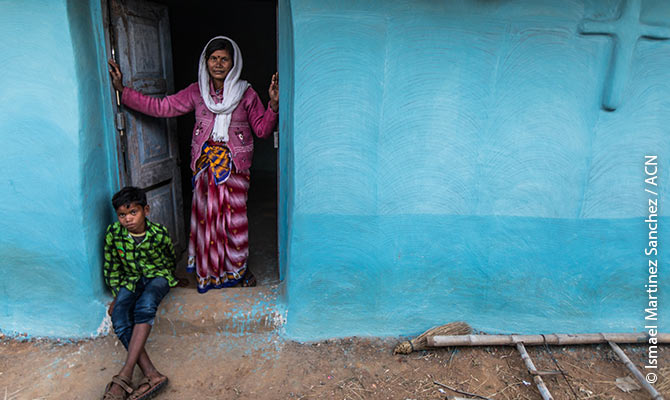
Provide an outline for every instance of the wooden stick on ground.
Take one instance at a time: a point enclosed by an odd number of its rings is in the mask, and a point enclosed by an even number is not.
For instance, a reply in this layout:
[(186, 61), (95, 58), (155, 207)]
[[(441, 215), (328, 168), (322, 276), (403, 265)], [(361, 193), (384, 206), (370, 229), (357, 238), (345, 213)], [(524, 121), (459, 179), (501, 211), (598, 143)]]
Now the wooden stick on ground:
[(638, 381), (652, 397), (653, 400), (663, 400), (663, 398), (654, 388), (651, 384), (647, 382), (645, 378), (642, 374), (630, 360), (625, 354), (621, 348), (615, 343), (610, 341), (609, 344), (619, 358), (626, 366), (631, 372)]
[[(535, 335), (456, 335), (446, 336), (436, 335), (427, 337), (427, 344), (431, 347), (460, 346), (486, 346), (505, 345), (514, 346), (521, 341), (525, 346), (546, 344), (553, 345), (566, 345), (607, 343), (609, 341), (617, 343), (636, 343), (640, 344), (647, 343), (649, 337), (644, 333), (596, 333), (594, 334), (557, 334)], [(657, 337), (658, 343), (670, 343), (670, 333), (658, 333)]]
[(475, 394), (460, 390), (457, 389), (441, 383), (437, 381), (434, 381), (434, 384), (438, 385), (455, 392), (461, 394), (485, 400), (493, 400), (487, 397)]
[(538, 372), (528, 354), (522, 342), (518, 342), (516, 345), (517, 349), (526, 365), (527, 368), (533, 377), (533, 379), (541, 395), (544, 400), (553, 400), (553, 398)]

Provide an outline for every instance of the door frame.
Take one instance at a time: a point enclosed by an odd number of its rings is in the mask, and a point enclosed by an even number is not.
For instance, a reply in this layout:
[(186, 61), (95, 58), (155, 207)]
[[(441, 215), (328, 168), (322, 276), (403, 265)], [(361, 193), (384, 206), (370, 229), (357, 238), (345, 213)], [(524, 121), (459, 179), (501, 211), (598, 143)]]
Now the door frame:
[[(127, 161), (127, 157), (125, 153), (125, 148), (127, 148), (127, 143), (123, 142), (119, 132), (119, 124), (123, 123), (123, 117), (118, 117), (122, 114), (119, 105), (112, 106), (114, 118), (114, 125), (112, 130), (114, 133), (114, 140), (116, 151), (116, 174), (119, 184), (119, 188), (127, 186), (130, 181), (126, 166)], [(112, 57), (112, 50), (116, 44), (111, 42), (111, 20), (109, 0), (100, 0), (101, 4), (102, 23), (103, 27), (104, 46), (105, 62)], [(110, 99), (115, 103), (117, 94), (109, 78)]]

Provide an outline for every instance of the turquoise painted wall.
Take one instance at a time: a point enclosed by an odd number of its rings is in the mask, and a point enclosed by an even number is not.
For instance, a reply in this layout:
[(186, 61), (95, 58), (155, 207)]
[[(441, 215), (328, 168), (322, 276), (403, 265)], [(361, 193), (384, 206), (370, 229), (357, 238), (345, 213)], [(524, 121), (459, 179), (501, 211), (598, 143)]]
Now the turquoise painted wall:
[[(283, 89), (294, 95), (290, 104), (281, 103), (291, 122), (283, 121), (281, 164), (284, 217), (287, 306), (287, 335), (300, 340), (338, 336), (411, 334), (457, 319), (489, 332), (566, 332), (641, 331), (644, 327), (647, 276), (647, 195), (644, 191), (644, 155), (659, 155), (660, 202), (670, 194), (670, 40), (618, 39), (620, 55), (613, 58), (613, 37), (580, 34), (585, 19), (606, 20), (619, 18), (619, 0), (403, 1), (282, 0), (280, 32), (293, 34), (292, 53), (280, 52)], [(670, 2), (645, 0), (641, 4), (641, 23), (670, 26)], [(661, 245), (660, 285), (667, 287), (667, 246)], [(641, 24), (635, 18), (618, 25), (622, 35), (634, 34)], [(620, 103), (606, 107), (613, 85), (621, 89)], [(670, 329), (670, 308), (661, 308), (659, 326)], [(665, 206), (661, 204), (661, 226), (670, 223)], [(629, 62), (612, 67), (613, 60), (628, 55)], [(670, 242), (668, 230), (661, 230), (660, 243)]]
[(0, 149), (0, 169), (2, 173), (0, 195), (0, 266), (3, 277), (0, 281), (0, 330), (9, 334), (25, 333), (32, 336), (84, 337), (95, 334), (103, 319), (107, 297), (104, 293), (101, 271), (101, 236), (112, 217), (109, 197), (117, 183), (110, 171), (115, 171), (115, 159), (110, 119), (111, 103), (108, 87), (103, 85), (105, 73), (99, 1), (0, 0), (0, 63), (2, 70), (0, 77), (0, 134), (4, 142)]

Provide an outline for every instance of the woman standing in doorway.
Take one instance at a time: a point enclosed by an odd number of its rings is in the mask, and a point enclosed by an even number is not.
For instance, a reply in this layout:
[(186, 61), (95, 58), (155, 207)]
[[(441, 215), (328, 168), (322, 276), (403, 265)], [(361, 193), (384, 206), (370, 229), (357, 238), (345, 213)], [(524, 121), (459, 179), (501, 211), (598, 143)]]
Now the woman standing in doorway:
[(174, 117), (194, 111), (196, 120), (192, 135), (191, 148), (191, 168), (193, 172), (193, 196), (190, 226), (189, 253), (187, 271), (196, 271), (198, 292), (203, 293), (210, 289), (235, 286), (255, 286), (256, 280), (247, 265), (248, 251), (248, 226), (246, 205), (253, 151), (252, 130), (260, 139), (269, 136), (275, 129), (278, 118), (278, 75), (274, 73), (268, 91), (270, 97), (269, 106), (265, 109), (258, 95), (245, 80), (239, 80), (242, 68), (242, 56), (237, 44), (227, 37), (217, 36), (209, 41), (200, 55), (198, 81), (175, 94), (159, 99), (147, 96), (131, 88), (124, 87), (122, 74), (117, 64), (110, 59), (110, 73), (113, 85), (122, 95), (122, 102), (125, 106), (154, 117)]

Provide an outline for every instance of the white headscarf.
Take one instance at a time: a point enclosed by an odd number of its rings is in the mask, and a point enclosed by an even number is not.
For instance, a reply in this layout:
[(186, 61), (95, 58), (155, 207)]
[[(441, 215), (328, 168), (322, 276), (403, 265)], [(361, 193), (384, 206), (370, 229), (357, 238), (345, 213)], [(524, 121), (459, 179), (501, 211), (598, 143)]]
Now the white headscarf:
[[(227, 142), (229, 138), (228, 133), (232, 113), (236, 108), (245, 92), (250, 85), (247, 81), (239, 80), (243, 64), (241, 53), (236, 43), (230, 38), (223, 36), (218, 36), (211, 39), (207, 44), (200, 55), (198, 79), (200, 92), (205, 104), (210, 111), (216, 114), (213, 131), (211, 137), (216, 141), (223, 142)], [(207, 66), (206, 53), (207, 46), (216, 39), (226, 39), (231, 43), (234, 50), (233, 67), (227, 75), (224, 82), (223, 99), (222, 103), (216, 103), (212, 98), (210, 94), (210, 77)]]

